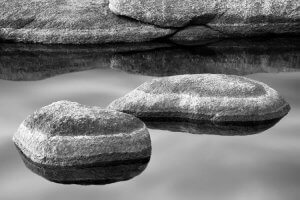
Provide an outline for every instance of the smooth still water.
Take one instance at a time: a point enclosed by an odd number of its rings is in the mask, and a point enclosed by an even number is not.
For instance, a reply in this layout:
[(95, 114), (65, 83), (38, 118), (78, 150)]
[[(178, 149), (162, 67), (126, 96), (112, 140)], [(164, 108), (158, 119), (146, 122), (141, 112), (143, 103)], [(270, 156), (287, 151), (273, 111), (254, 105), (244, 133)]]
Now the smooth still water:
[[(67, 47), (15, 44), (0, 44), (0, 169), (0, 199), (7, 200), (27, 199), (34, 200), (43, 200), (62, 199), (66, 200), (133, 199), (160, 199), (165, 200), (172, 199), (273, 200), (298, 200), (300, 196), (300, 95), (300, 59), (299, 40), (295, 39), (282, 40), (278, 39), (274, 41), (257, 41), (229, 43), (208, 47), (175, 46), (168, 44), (133, 45), (118, 47)], [(65, 99), (88, 105), (107, 106), (110, 102), (156, 76), (174, 75), (184, 73), (223, 73), (243, 75), (263, 82), (279, 91), (291, 105), (291, 112), (273, 127), (259, 134), (243, 136), (224, 136), (201, 134), (193, 134), (154, 129), (150, 129), (152, 144), (152, 154), (149, 164), (141, 174), (129, 180), (105, 185), (92, 185), (88, 186), (59, 184), (51, 182), (31, 172), (23, 163), (12, 141), (12, 137), (21, 122), (36, 109), (56, 101)]]

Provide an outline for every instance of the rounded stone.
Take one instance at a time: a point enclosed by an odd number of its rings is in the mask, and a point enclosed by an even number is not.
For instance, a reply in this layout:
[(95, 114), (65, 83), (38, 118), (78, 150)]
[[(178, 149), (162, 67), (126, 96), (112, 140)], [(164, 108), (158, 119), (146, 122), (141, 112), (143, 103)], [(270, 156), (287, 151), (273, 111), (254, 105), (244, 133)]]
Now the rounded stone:
[(149, 157), (151, 153), (151, 142), (149, 133), (144, 123), (135, 117), (127, 114), (115, 111), (101, 109), (97, 107), (89, 107), (74, 102), (64, 101), (58, 101), (42, 108), (29, 116), (23, 121), (14, 136), (13, 140), (22, 153), (31, 160), (36, 163), (55, 166), (66, 166), (93, 165), (97, 163), (116, 161), (141, 159)]
[(212, 121), (216, 123), (229, 122), (255, 122), (273, 120), (280, 118), (287, 114), (290, 109), (289, 105), (276, 91), (265, 84), (248, 78), (233, 75), (211, 74), (196, 74), (194, 75), (180, 75), (154, 79), (143, 84), (131, 92), (111, 103), (108, 108), (132, 114), (140, 118), (155, 119), (164, 118), (184, 119), (202, 121)]

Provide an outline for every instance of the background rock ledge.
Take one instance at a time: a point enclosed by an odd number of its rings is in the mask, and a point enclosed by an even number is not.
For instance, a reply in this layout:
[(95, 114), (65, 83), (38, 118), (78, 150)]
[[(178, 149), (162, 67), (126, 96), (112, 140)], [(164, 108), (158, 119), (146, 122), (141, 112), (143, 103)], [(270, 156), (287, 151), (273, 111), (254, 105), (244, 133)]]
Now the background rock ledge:
[(250, 37), (254, 36), (277, 35), (296, 35), (300, 33), (300, 5), (298, 0), (207, 0), (132, 0), (110, 0), (109, 8), (116, 14), (126, 16), (149, 24), (153, 24), (162, 27), (175, 28), (179, 28), (177, 33), (169, 39), (175, 41), (208, 40), (224, 38)]
[(148, 41), (168, 35), (173, 33), (174, 31), (170, 29), (165, 29), (116, 16), (108, 9), (108, 0), (65, 0), (61, 1), (45, 0), (0, 0), (0, 40), (9, 40), (17, 42), (23, 42), (59, 44), (91, 44), (123, 42), (137, 42)]

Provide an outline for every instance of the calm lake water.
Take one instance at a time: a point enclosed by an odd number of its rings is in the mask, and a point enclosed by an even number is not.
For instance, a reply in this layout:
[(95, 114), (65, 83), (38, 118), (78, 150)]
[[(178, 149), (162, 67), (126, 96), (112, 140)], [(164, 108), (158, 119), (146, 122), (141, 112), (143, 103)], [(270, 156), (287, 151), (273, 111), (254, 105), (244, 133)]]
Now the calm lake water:
[[(298, 200), (300, 196), (300, 122), (300, 52), (297, 39), (279, 40), (265, 43), (259, 41), (241, 42), (211, 46), (210, 48), (173, 46), (169, 44), (155, 44), (140, 46), (104, 47), (66, 47), (31, 45), (0, 44), (0, 133), (0, 199), (7, 200), (27, 199), (34, 200), (43, 200), (62, 199), (66, 200), (97, 199), (157, 199), (170, 200), (179, 199), (266, 200)], [(263, 82), (279, 91), (291, 105), (291, 110), (288, 115), (271, 128), (259, 134), (243, 136), (223, 136), (203, 134), (193, 134), (154, 129), (150, 129), (152, 144), (152, 155), (147, 167), (141, 174), (129, 180), (105, 185), (64, 185), (51, 182), (32, 172), (25, 166), (12, 141), (12, 136), (22, 121), (35, 110), (58, 100), (72, 100), (87, 105), (105, 107), (116, 98), (120, 97), (154, 76), (163, 76), (183, 73), (223, 73), (243, 75)]]

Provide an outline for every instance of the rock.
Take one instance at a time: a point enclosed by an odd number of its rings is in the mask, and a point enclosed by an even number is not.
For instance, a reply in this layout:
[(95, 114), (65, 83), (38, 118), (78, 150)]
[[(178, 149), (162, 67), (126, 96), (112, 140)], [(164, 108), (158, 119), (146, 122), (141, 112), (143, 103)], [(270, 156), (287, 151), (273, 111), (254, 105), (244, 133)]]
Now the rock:
[(173, 132), (181, 132), (195, 134), (200, 135), (201, 134), (209, 135), (232, 136), (243, 136), (257, 134), (261, 133), (267, 130), (273, 126), (279, 121), (278, 119), (274, 120), (265, 121), (260, 123), (241, 123), (217, 124), (205, 122), (201, 123), (197, 122), (190, 122), (183, 120), (147, 120), (147, 118), (144, 122), (149, 129), (155, 129)]
[(275, 39), (237, 40), (227, 40), (202, 46), (183, 46), (167, 47), (142, 51), (120, 52), (113, 54), (110, 67), (114, 69), (124, 71), (129, 73), (146, 75), (151, 76), (166, 76), (186, 74), (198, 74), (207, 73), (220, 74), (243, 75), (258, 73), (267, 73), (290, 72), (300, 71), (300, 40), (296, 38), (273, 38)]
[(192, 42), (197, 41), (198, 44), (203, 44), (201, 45), (207, 44), (218, 41), (218, 40), (223, 39), (228, 37), (221, 32), (210, 28), (211, 27), (203, 26), (189, 26), (179, 31), (178, 31), (169, 38), (171, 41), (176, 42), (180, 42), (184, 41), (187, 42), (191, 41)]
[(52, 166), (69, 166), (92, 165), (98, 163), (114, 161), (131, 160), (141, 159), (149, 157), (151, 153), (151, 145), (150, 136), (143, 122), (133, 116), (115, 111), (101, 109), (97, 107), (90, 107), (67, 101), (60, 101), (51, 104), (40, 109), (23, 121), (13, 138), (16, 145), (23, 153), (27, 157), (35, 163)]
[(139, 43), (113, 44), (97, 46), (99, 45), (88, 46), (84, 45), (49, 45), (33, 44), (11, 43), (2, 43), (0, 46), (0, 79), (16, 81), (34, 81), (48, 78), (62, 74), (98, 68), (109, 68), (111, 63), (111, 57), (115, 54), (120, 52), (139, 51), (143, 51), (170, 46), (170, 44), (162, 43)]
[(71, 44), (88, 44), (116, 42), (135, 42), (148, 41), (171, 34), (174, 30), (160, 28), (116, 16), (108, 9), (108, 0), (66, 0), (62, 1), (42, 0), (2, 0), (0, 4), (0, 40), (10, 40), (20, 42), (47, 43), (54, 44), (54, 43)]
[(95, 165), (84, 167), (67, 167), (47, 166), (35, 163), (30, 160), (19, 150), (20, 155), (24, 162), (27, 167), (33, 172), (41, 176), (50, 181), (63, 184), (69, 184), (92, 185), (101, 185), (113, 183), (121, 181), (125, 181), (133, 178), (143, 172), (147, 166), (150, 159), (150, 157), (143, 159), (139, 160), (116, 162), (112, 161), (112, 162), (97, 163), (97, 165)]
[[(143, 22), (157, 25), (163, 27), (185, 27), (191, 25), (195, 25), (204, 26), (213, 30), (209, 31), (202, 29), (196, 32), (203, 37), (210, 37), (203, 35), (218, 31), (225, 37), (244, 37), (269, 34), (299, 34), (300, 30), (300, 6), (297, 0), (255, 0), (251, 1), (245, 0), (184, 0), (146, 0), (110, 0), (110, 9), (116, 14), (130, 17)], [(178, 33), (178, 35), (184, 35), (191, 31), (190, 30)], [(180, 37), (175, 35), (176, 38)]]
[(275, 90), (263, 83), (246, 78), (232, 75), (210, 74), (197, 74), (193, 75), (180, 75), (161, 78), (157, 78), (143, 84), (131, 92), (111, 103), (108, 108), (132, 114), (143, 119), (185, 119), (197, 121), (211, 121), (215, 123), (243, 123), (267, 121), (281, 118), (288, 113), (290, 106)]

